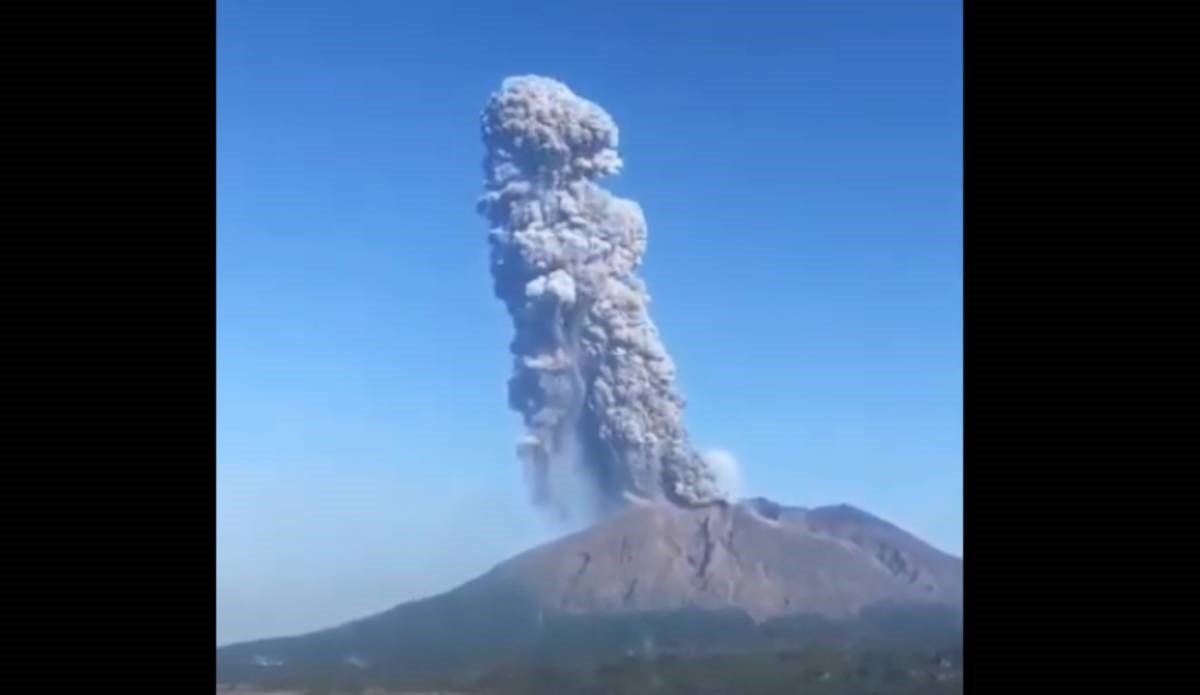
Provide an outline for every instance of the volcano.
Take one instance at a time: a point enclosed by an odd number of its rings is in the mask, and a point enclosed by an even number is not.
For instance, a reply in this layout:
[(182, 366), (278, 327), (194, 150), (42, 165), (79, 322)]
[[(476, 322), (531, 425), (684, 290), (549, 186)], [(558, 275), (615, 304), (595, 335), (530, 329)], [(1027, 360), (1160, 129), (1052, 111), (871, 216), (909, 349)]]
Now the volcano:
[(962, 560), (935, 548), (890, 523), (848, 505), (811, 508), (789, 507), (760, 498), (691, 509), (665, 505), (634, 505), (582, 531), (529, 550), (445, 594), (402, 604), (377, 615), (311, 634), (236, 644), (217, 649), (217, 682), (292, 685), (317, 682), (378, 683), (433, 683), (448, 676), (481, 673), (513, 659), (581, 660), (648, 652), (709, 652), (815, 640), (911, 642), (917, 640), (952, 642), (959, 638), (962, 614)]

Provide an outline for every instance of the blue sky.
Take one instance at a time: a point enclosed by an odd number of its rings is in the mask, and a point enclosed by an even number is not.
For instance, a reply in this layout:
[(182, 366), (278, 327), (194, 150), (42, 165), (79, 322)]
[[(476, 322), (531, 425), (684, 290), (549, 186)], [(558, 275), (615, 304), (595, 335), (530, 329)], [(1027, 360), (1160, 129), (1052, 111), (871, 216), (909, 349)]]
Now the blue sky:
[(951, 552), (962, 553), (962, 171), (961, 3), (948, 1), (622, 2), (441, 3), (219, 0), (217, 41), (218, 445), (218, 642), (320, 628), (446, 588), (557, 532), (527, 505), (520, 467), (512, 454), (520, 419), (506, 408), (509, 319), (490, 291), (484, 221), (473, 212), (482, 184), (478, 115), (488, 96), (506, 75), (536, 73), (555, 77), (611, 112), (619, 126), (626, 169), (609, 187), (643, 205), (651, 233), (643, 274), (653, 295), (652, 314), (677, 365), (696, 445), (729, 449), (740, 459), (747, 492), (802, 506), (849, 502), (890, 520)]

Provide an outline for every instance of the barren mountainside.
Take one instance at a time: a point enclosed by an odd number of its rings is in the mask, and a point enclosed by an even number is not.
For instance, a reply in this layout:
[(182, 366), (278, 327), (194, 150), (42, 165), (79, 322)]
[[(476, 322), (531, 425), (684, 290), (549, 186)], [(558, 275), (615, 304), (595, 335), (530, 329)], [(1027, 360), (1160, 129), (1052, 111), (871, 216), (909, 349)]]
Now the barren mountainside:
[(511, 658), (599, 658), (641, 650), (728, 650), (759, 644), (803, 641), (809, 634), (846, 639), (848, 635), (931, 634), (940, 639), (961, 626), (962, 560), (944, 553), (881, 519), (846, 505), (802, 510), (759, 499), (689, 510), (668, 505), (637, 505), (582, 531), (531, 549), (448, 593), (404, 604), (367, 618), (306, 635), (238, 644), (217, 649), (218, 682), (292, 684), (336, 677), (372, 682), (435, 682), (446, 674), (480, 673)]
[(810, 509), (787, 507), (761, 499), (691, 510), (664, 505), (635, 505), (596, 525), (525, 552), (450, 592), (401, 605), (373, 616), (307, 635), (242, 643), (217, 649), (217, 683), (295, 684), (332, 681), (369, 683), (444, 683), (447, 675), (476, 675), (513, 659), (577, 660), (610, 658), (629, 653), (711, 652), (799, 643), (820, 637), (845, 641), (862, 637), (953, 642), (961, 627), (962, 561), (861, 510), (845, 506)]
[(486, 576), (488, 581), (511, 583), (531, 591), (545, 609), (576, 613), (602, 613), (672, 610), (686, 608), (743, 610), (756, 621), (791, 613), (813, 613), (837, 617), (849, 616), (865, 606), (881, 602), (931, 602), (957, 605), (962, 595), (961, 560), (945, 554), (884, 521), (847, 505), (809, 510), (784, 507), (759, 499), (732, 506), (722, 505), (692, 510), (663, 505), (634, 507), (600, 525), (540, 547), (508, 561)]

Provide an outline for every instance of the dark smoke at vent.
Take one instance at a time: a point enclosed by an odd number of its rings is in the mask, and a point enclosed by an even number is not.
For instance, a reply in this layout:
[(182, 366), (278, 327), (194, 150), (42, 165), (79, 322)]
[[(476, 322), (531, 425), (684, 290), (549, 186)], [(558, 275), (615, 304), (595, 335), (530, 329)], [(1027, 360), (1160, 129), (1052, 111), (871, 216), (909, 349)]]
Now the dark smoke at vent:
[(505, 304), (514, 324), (514, 372), (509, 383), (509, 405), (522, 414), (528, 433), (517, 449), (530, 474), (535, 502), (565, 511), (572, 503), (569, 481), (583, 479), (601, 512), (638, 500), (692, 506), (708, 505), (725, 497), (718, 469), (690, 446), (683, 424), (684, 403), (674, 387), (675, 368), (648, 314), (649, 294), (636, 273), (646, 247), (646, 222), (637, 203), (615, 197), (594, 182), (619, 171), (618, 130), (610, 116), (598, 106), (575, 95), (562, 83), (541, 76), (507, 78), (482, 113), (486, 191), (478, 207), (492, 227), (489, 237), (495, 293)]

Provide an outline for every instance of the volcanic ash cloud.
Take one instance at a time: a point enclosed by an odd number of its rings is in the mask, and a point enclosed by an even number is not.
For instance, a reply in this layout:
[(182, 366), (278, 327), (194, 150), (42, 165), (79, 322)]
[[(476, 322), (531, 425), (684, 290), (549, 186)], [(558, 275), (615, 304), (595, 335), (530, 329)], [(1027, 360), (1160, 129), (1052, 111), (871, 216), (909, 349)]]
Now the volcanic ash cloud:
[(559, 81), (535, 76), (507, 78), (482, 113), (486, 191), (478, 206), (490, 224), (490, 262), (496, 296), (504, 302), (514, 324), (514, 371), (509, 383), (509, 405), (521, 413), (528, 432), (517, 449), (530, 474), (535, 502), (564, 509), (570, 506), (567, 478), (581, 475), (603, 512), (631, 501), (665, 501), (684, 506), (704, 506), (727, 495), (708, 462), (691, 447), (682, 421), (684, 402), (676, 391), (674, 366), (648, 314), (649, 294), (636, 274), (646, 247), (646, 222), (637, 203), (613, 196), (595, 182), (619, 171), (618, 128), (604, 109), (575, 95)]

